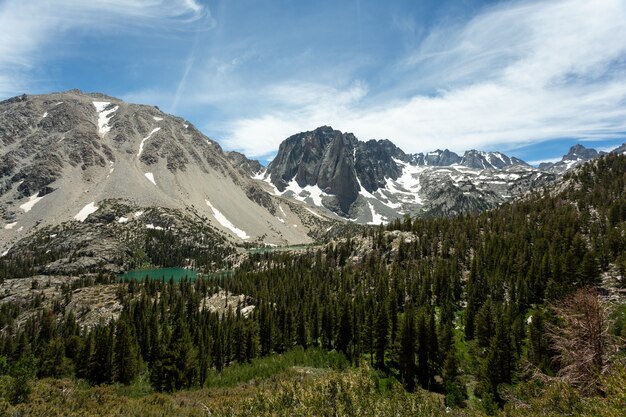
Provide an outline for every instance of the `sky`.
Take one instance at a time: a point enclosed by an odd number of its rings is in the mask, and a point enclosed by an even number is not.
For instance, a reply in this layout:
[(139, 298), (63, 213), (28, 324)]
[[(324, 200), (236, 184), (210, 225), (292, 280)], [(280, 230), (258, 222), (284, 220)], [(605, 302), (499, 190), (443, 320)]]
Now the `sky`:
[(469, 149), (498, 150), (534, 163), (559, 158), (575, 143), (607, 151), (626, 141), (626, 0), (555, 0), (533, 1), (441, 0), (327, 0), (0, 0), (0, 99), (20, 94), (40, 94), (77, 88), (87, 92), (100, 92), (132, 102), (159, 106), (163, 111), (184, 117), (227, 150), (236, 150), (263, 162), (271, 160), (284, 138), (324, 125), (355, 134), (361, 140), (388, 138), (409, 154), (447, 148), (459, 153)]

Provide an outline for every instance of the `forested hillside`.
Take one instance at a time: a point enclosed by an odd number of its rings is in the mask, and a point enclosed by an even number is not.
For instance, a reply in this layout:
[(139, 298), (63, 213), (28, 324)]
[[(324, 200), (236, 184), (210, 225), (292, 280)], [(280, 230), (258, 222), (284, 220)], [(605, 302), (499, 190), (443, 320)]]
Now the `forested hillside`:
[[(626, 286), (626, 156), (607, 155), (568, 175), (559, 188), (538, 190), (524, 199), (481, 214), (437, 219), (408, 219), (328, 243), (306, 253), (255, 253), (230, 277), (178, 282), (149, 281), (119, 285), (118, 296), (124, 307), (118, 320), (83, 329), (78, 318), (65, 308), (73, 293), (51, 310), (38, 310), (35, 300), (31, 305), (1, 304), (0, 370), (6, 375), (0, 385), (8, 402), (5, 407), (29, 407), (30, 386), (55, 383), (47, 379), (33, 384), (32, 378), (77, 378), (93, 385), (144, 384), (143, 397), (153, 390), (169, 392), (214, 385), (214, 381), (230, 369), (244, 369), (249, 377), (237, 381), (262, 380), (264, 359), (285, 357), (304, 348), (303, 357), (289, 364), (306, 367), (360, 368), (332, 373), (337, 388), (348, 393), (333, 404), (315, 398), (316, 391), (325, 392), (317, 375), (284, 377), (279, 393), (272, 393), (261, 383), (255, 402), (236, 399), (229, 413), (291, 416), (290, 409), (302, 415), (366, 415), (362, 408), (348, 408), (340, 401), (380, 398), (378, 415), (430, 415), (445, 411), (446, 406), (461, 414), (508, 412), (518, 416), (540, 408), (554, 416), (566, 413), (591, 414), (601, 406), (607, 415), (623, 406), (623, 338), (626, 327), (619, 285)], [(216, 312), (206, 308), (206, 299), (219, 290), (245, 295), (247, 301), (231, 312)], [(18, 326), (14, 319), (25, 310), (33, 308), (32, 318)], [(587, 319), (594, 331), (587, 334), (576, 324)], [(327, 360), (325, 351), (338, 355)]]

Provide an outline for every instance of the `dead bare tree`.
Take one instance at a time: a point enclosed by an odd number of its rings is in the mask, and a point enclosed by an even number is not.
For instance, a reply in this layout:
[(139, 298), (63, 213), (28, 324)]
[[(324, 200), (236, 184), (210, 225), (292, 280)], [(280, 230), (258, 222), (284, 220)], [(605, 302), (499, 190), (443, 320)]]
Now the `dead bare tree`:
[(609, 369), (612, 361), (617, 351), (617, 340), (610, 334), (610, 324), (608, 307), (601, 299), (594, 288), (584, 288), (551, 307), (562, 322), (558, 325), (549, 325), (548, 334), (552, 348), (557, 352), (556, 359), (560, 367), (557, 376), (577, 387), (584, 394), (589, 395), (602, 393), (601, 378)]

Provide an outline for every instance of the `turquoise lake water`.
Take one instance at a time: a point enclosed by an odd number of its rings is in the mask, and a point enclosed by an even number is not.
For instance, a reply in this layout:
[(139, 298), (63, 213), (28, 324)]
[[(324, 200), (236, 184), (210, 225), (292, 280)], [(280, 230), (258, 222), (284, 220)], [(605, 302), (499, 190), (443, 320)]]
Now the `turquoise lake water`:
[(143, 281), (147, 277), (152, 280), (162, 280), (163, 278), (168, 282), (172, 277), (175, 282), (178, 282), (185, 278), (185, 277), (190, 280), (194, 280), (198, 277), (196, 271), (178, 267), (172, 267), (170, 268), (163, 268), (139, 270), (130, 271), (119, 276), (122, 281), (128, 281), (133, 279), (137, 281)]

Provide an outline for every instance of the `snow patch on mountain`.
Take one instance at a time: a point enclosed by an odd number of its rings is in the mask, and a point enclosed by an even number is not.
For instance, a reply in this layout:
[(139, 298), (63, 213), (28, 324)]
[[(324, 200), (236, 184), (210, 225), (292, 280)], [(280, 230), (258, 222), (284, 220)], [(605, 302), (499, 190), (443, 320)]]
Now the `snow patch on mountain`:
[(154, 177), (153, 173), (149, 172), (144, 174), (145, 177), (156, 186), (157, 185)]
[(248, 239), (251, 237), (243, 230), (238, 228), (225, 217), (218, 209), (214, 207), (208, 199), (205, 200), (206, 203), (212, 211), (215, 218), (222, 226), (228, 229), (241, 239)]
[(386, 218), (375, 211), (375, 209), (373, 205), (369, 202), (368, 201), (368, 205), (372, 216), (372, 220), (367, 224), (372, 225), (388, 224), (387, 223)]
[(283, 193), (279, 193), (278, 195), (282, 195), (288, 192), (293, 193), (293, 198), (299, 201), (303, 202), (308, 198), (310, 198), (314, 205), (319, 207), (323, 207), (322, 201), (322, 197), (329, 195), (324, 192), (316, 185), (308, 185), (304, 187), (300, 187), (296, 181), (293, 178), (288, 184), (288, 185)]
[(12, 229), (16, 226), (18, 222), (12, 222), (14, 223), (9, 223), (4, 226), (4, 229), (8, 230)]
[(86, 220), (89, 215), (97, 211), (99, 207), (95, 206), (95, 202), (91, 202), (82, 208), (79, 212), (79, 213), (74, 216), (74, 219), (78, 221), (83, 222)]
[(158, 127), (154, 129), (144, 138), (142, 140), (140, 143), (139, 149), (137, 155), (137, 157), (138, 159), (141, 155), (142, 154), (145, 142), (155, 133), (159, 131), (162, 128)]
[(36, 204), (44, 197), (39, 197), (39, 193), (36, 194), (29, 197), (29, 201), (21, 205), (20, 204), (20, 209), (22, 209), (25, 213), (30, 211), (34, 206)]
[[(395, 183), (387, 181), (387, 188), (391, 184), (390, 191), (392, 192), (412, 196), (413, 202), (415, 204), (424, 204), (418, 192), (421, 190), (421, 185), (419, 179), (420, 174), (423, 172), (424, 168), (418, 167), (397, 159), (393, 158), (394, 162), (402, 167), (402, 174), (395, 182)], [(397, 184), (405, 191), (399, 190), (394, 186)]]
[(98, 113), (98, 133), (102, 136), (109, 132), (111, 128), (109, 125), (110, 120), (115, 112), (119, 109), (119, 106), (112, 107), (111, 109), (107, 110), (105, 109), (112, 103), (108, 102), (93, 101), (93, 103)]
[(315, 216), (323, 220), (324, 220), (324, 217), (323, 217), (311, 209), (307, 207), (305, 207), (305, 209)]
[(264, 169), (260, 169), (255, 175), (251, 176), (252, 179), (259, 180), (265, 180), (265, 175), (266, 171)]

